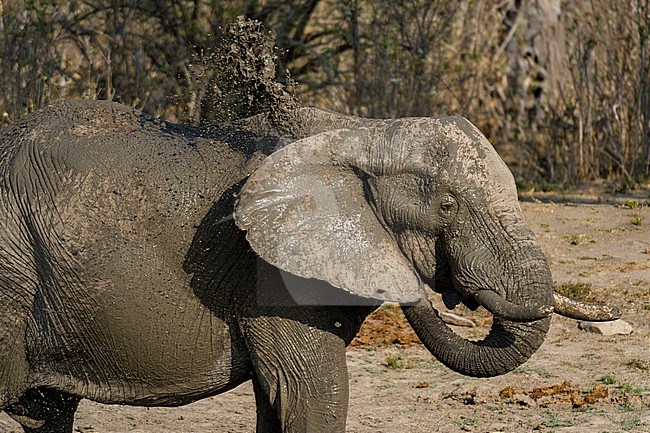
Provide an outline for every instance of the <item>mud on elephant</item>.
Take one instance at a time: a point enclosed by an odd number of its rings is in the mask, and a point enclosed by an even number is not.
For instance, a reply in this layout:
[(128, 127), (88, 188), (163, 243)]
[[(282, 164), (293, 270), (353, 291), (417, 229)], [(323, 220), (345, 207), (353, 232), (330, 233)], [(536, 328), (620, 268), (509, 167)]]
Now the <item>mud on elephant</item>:
[[(107, 403), (175, 406), (226, 391), (246, 381), (253, 380), (258, 416), (257, 432), (345, 431), (348, 394), (345, 348), (370, 312), (385, 301), (401, 302), (408, 321), (434, 356), (454, 370), (473, 377), (504, 374), (520, 365), (542, 344), (553, 310), (567, 316), (607, 320), (619, 314), (613, 309), (581, 304), (554, 295), (547, 260), (520, 213), (513, 177), (483, 135), (462, 117), (367, 120), (314, 109), (296, 110), (290, 136), (278, 133), (262, 116), (203, 129), (171, 124), (110, 102), (62, 102), (32, 115), (0, 134), (0, 406), (29, 432), (71, 432), (76, 407), (81, 397)], [(448, 303), (482, 305), (495, 315), (492, 330), (482, 342), (466, 341), (449, 330), (428, 301), (429, 288), (442, 294)]]

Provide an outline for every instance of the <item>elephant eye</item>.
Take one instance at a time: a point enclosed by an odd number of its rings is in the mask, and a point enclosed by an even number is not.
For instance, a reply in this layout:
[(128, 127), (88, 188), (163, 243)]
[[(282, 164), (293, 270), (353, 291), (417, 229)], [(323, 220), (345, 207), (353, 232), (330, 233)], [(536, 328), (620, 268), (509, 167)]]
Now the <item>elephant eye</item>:
[(443, 215), (448, 216), (453, 212), (455, 206), (455, 202), (453, 198), (451, 196), (447, 196), (441, 201), (440, 206), (440, 210)]

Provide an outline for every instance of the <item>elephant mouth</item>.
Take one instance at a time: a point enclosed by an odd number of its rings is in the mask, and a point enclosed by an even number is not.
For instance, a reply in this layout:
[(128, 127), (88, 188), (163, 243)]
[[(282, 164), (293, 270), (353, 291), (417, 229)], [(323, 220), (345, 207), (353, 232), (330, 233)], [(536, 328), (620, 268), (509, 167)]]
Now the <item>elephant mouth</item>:
[(458, 306), (458, 305), (462, 304), (466, 307), (472, 311), (474, 311), (482, 305), (472, 296), (461, 296), (458, 292), (454, 291), (446, 291), (441, 293), (443, 303), (447, 309), (452, 310)]

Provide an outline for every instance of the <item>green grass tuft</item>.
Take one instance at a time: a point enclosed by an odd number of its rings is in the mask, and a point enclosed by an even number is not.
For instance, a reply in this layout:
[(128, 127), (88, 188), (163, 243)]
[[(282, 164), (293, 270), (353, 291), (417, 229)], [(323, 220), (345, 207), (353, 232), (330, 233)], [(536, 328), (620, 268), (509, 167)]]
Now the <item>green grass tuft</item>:
[(610, 385), (617, 383), (617, 381), (615, 377), (612, 374), (608, 373), (599, 378), (598, 381), (602, 382), (603, 384)]
[(568, 298), (579, 301), (584, 302), (588, 300), (591, 294), (591, 289), (592, 287), (590, 283), (576, 282), (578, 283), (570, 282), (558, 284), (554, 285), (554, 290), (558, 293)]

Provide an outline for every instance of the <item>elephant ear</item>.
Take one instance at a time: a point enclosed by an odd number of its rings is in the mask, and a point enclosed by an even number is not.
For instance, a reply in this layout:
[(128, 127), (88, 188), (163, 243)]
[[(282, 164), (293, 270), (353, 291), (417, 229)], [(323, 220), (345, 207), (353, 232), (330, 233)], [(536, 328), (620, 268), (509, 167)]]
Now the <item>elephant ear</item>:
[(250, 177), (242, 188), (235, 210), (235, 221), (240, 228), (247, 231), (247, 239), (258, 255), (276, 267), (301, 277), (319, 279), (361, 297), (402, 303), (415, 302), (422, 297), (420, 280), (392, 237), (382, 226), (367, 200), (361, 168), (369, 154), (366, 129), (360, 128), (329, 131), (297, 141), (270, 155)]

